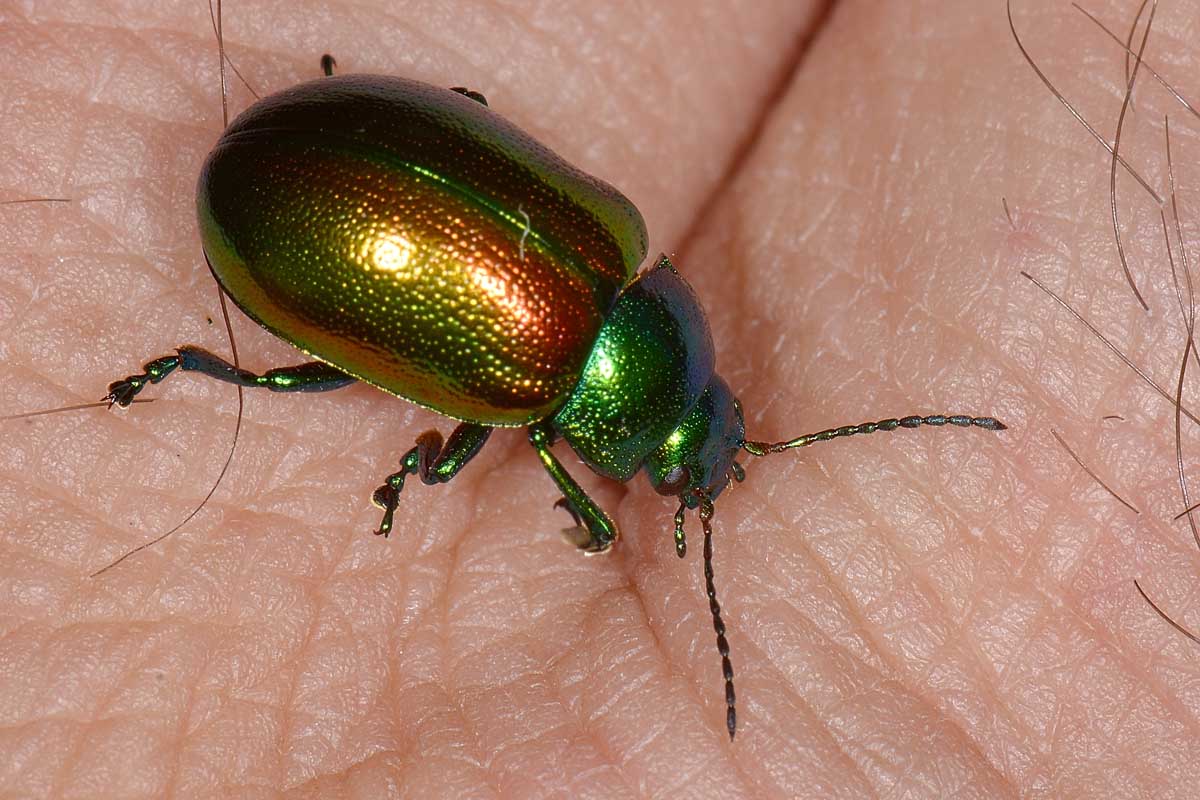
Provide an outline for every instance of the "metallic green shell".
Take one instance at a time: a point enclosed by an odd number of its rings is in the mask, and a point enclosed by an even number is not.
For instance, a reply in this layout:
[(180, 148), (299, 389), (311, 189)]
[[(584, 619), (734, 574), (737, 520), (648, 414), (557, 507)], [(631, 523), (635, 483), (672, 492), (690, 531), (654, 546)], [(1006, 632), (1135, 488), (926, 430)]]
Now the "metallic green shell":
[(592, 470), (623, 482), (631, 478), (649, 455), (671, 435), (702, 394), (714, 371), (714, 351), (709, 326), (695, 293), (664, 257), (656, 267), (625, 288), (606, 320), (574, 392), (553, 419), (554, 426)]
[(244, 112), (221, 137), (201, 172), (197, 203), (204, 250), (217, 279), (239, 307), (267, 329), (305, 351), (368, 383), (457, 419), (488, 425), (519, 426), (551, 415), (573, 390), (614, 299), (646, 255), (645, 224), (635, 207), (612, 187), (575, 169), (483, 105), (456, 92), (405, 79), (377, 76), (322, 77), (265, 99)]

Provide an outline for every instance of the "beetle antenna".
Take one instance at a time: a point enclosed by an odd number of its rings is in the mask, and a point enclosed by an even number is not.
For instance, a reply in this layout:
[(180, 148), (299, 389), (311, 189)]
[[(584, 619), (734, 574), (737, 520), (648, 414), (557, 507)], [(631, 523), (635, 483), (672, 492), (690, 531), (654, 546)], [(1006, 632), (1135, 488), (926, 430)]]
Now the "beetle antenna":
[(927, 416), (911, 415), (900, 418), (893, 418), (824, 430), (816, 433), (808, 434), (790, 440), (773, 443), (746, 440), (742, 445), (743, 449), (754, 456), (763, 456), (838, 438), (881, 431), (892, 431), (901, 428), (916, 428), (923, 425), (936, 426), (952, 425), (960, 427), (979, 427), (986, 430), (997, 431), (1004, 430), (1008, 427), (993, 417), (975, 417), (964, 415), (933, 415)]
[(674, 539), (678, 558), (684, 558), (686, 555), (686, 536), (684, 528), (685, 512), (687, 507), (686, 500), (681, 498), (681, 502), (674, 516)]
[(702, 524), (704, 537), (703, 550), (704, 572), (708, 599), (717, 641), (717, 648), (722, 660), (722, 669), (725, 685), (725, 697), (727, 706), (726, 725), (731, 741), (735, 738), (736, 727), (736, 699), (734, 687), (734, 673), (730, 656), (730, 648), (726, 635), (726, 629), (721, 614), (721, 608), (717, 598), (714, 580), (711, 518), (714, 512), (713, 502), (704, 492), (695, 492), (700, 501), (698, 516)]

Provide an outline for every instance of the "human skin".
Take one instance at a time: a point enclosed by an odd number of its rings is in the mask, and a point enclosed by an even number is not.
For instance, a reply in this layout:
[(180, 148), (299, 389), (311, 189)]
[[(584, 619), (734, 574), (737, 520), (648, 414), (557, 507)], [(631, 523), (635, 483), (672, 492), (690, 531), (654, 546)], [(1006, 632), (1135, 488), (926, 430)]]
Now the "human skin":
[[(717, 501), (716, 579), (737, 669), (740, 730), (730, 744), (693, 518), (688, 559), (676, 559), (670, 538), (672, 505), (638, 479), (622, 487), (599, 480), (557, 449), (624, 531), (612, 554), (586, 559), (561, 540), (557, 494), (519, 432), (501, 432), (449, 486), (406, 488), (392, 538), (376, 539), (370, 493), (421, 431), (452, 423), (362, 385), (314, 397), (248, 392), (237, 456), (206, 510), (174, 537), (94, 579), (89, 573), (182, 519), (204, 497), (227, 453), (238, 403), (231, 387), (180, 375), (146, 393), (155, 403), (6, 422), (0, 438), (0, 797), (1188, 797), (1195, 791), (1199, 650), (1159, 619), (1133, 588), (1134, 577), (1179, 620), (1199, 626), (1197, 545), (1179, 521), (1173, 410), (1018, 273), (1042, 278), (1173, 392), (1184, 340), (1153, 202), (1126, 176), (1119, 183), (1127, 248), (1151, 313), (1141, 311), (1121, 275), (1111, 231), (1108, 158), (1041, 86), (1012, 43), (1002, 4), (845, 2), (827, 13), (797, 2), (717, 3), (674, 13), (657, 4), (578, 8), (378, 2), (302, 4), (255, 0), (224, 9), (228, 54), (261, 94), (316, 75), (319, 54), (334, 52), (342, 70), (397, 74), (484, 91), (495, 108), (576, 164), (621, 188), (645, 213), (654, 249), (670, 251), (708, 309), (721, 372), (744, 403), (749, 437), (770, 439), (909, 412), (994, 413), (1009, 431), (902, 430), (744, 462), (749, 478)], [(0, 393), (12, 412), (94, 400), (111, 381), (186, 342), (226, 353), (223, 324), (193, 226), (194, 175), (221, 127), (214, 41), (202, 2), (0, 5), (0, 41), (7, 56), (0, 129), (0, 200), (66, 196), (70, 204), (0, 205)], [(1124, 87), (1121, 52), (1067, 4), (1018, 3), (1013, 15), (1042, 68), (1110, 136)], [(1168, 112), (1186, 236), (1199, 216), (1196, 125), (1160, 91), (1143, 82), (1122, 144), (1153, 186), (1165, 186), (1161, 115)], [(1197, 2), (1163, 0), (1147, 57), (1198, 96)], [(233, 312), (242, 363), (260, 370), (304, 359)], [(1141, 513), (1134, 515), (1097, 487), (1051, 437), (1052, 428)], [(1137, 4), (1095, 2), (1088, 10), (1125, 29)], [(232, 83), (234, 112), (252, 99)]]

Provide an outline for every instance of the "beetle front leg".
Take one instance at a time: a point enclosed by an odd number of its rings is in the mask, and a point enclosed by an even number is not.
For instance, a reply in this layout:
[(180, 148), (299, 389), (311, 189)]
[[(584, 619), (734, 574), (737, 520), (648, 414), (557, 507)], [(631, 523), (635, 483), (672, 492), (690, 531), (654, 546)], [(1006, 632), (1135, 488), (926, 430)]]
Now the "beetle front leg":
[(529, 428), (529, 439), (547, 472), (564, 496), (554, 506), (563, 505), (587, 534), (571, 538), (574, 544), (589, 554), (601, 553), (610, 549), (620, 534), (615, 524), (605, 513), (575, 481), (551, 452), (550, 447), (553, 440), (553, 433), (546, 423), (538, 423)]
[(448, 482), (480, 451), (492, 431), (491, 427), (470, 423), (461, 423), (452, 433), (444, 445), (441, 434), (436, 431), (429, 431), (418, 437), (416, 445), (402, 457), (400, 470), (388, 476), (383, 484), (374, 492), (373, 502), (384, 510), (384, 516), (376, 535), (388, 536), (392, 530), (394, 513), (407, 475), (418, 475), (424, 484), (433, 485)]

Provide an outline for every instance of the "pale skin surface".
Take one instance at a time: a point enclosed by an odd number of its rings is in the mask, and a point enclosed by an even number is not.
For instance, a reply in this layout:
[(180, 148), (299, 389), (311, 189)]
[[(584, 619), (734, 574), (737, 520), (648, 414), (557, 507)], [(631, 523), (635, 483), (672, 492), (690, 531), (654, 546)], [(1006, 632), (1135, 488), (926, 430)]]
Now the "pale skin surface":
[[(406, 490), (392, 540), (375, 539), (370, 492), (422, 430), (452, 423), (361, 386), (317, 397), (249, 393), (238, 456), (210, 508), (177, 537), (95, 580), (86, 574), (189, 513), (225, 458), (237, 403), (232, 388), (181, 376), (151, 392), (156, 404), (4, 424), (0, 465), (0, 794), (17, 797), (301, 796), (322, 797), (1186, 797), (1195, 793), (1199, 651), (1154, 615), (1131, 585), (1136, 576), (1178, 618), (1200, 628), (1200, 559), (1178, 512), (1172, 410), (1018, 274), (1024, 268), (1061, 292), (1172, 392), (1184, 343), (1153, 202), (1129, 179), (1120, 179), (1129, 254), (1152, 313), (1141, 312), (1120, 275), (1109, 220), (1107, 158), (1023, 65), (998, 3), (842, 3), (796, 62), (813, 11), (787, 2), (670, 17), (652, 3), (597, 15), (518, 3), (473, 9), (261, 2), (226, 9), (229, 54), (261, 93), (316, 75), (319, 54), (333, 51), (344, 71), (376, 71), (471, 87), (568, 158), (622, 188), (645, 213), (655, 248), (670, 250), (709, 308), (721, 371), (744, 402), (750, 436), (769, 439), (911, 411), (996, 414), (1011, 431), (904, 432), (746, 463), (749, 479), (717, 502), (717, 574), (737, 668), (741, 728), (732, 746), (724, 732), (718, 663), (701, 583), (699, 526), (689, 522), (692, 553), (680, 563), (669, 541), (672, 506), (641, 482), (607, 486), (558, 451), (623, 528), (625, 538), (609, 557), (583, 558), (560, 540), (556, 493), (519, 433), (501, 433), (450, 486)], [(192, 223), (193, 177), (221, 126), (213, 41), (203, 6), (91, 3), (0, 7), (0, 41), (7, 56), (0, 135), (0, 199), (64, 195), (71, 205), (0, 206), (0, 380), (5, 408), (17, 411), (96, 399), (107, 383), (181, 343), (227, 348)], [(1120, 51), (1067, 4), (1018, 3), (1014, 16), (1045, 70), (1110, 136), (1121, 101)], [(1153, 186), (1166, 185), (1160, 120), (1169, 111), (1187, 231), (1199, 216), (1196, 123), (1146, 82), (1125, 144)], [(1168, 0), (1160, 10), (1148, 57), (1198, 98), (1200, 3)], [(293, 350), (235, 318), (243, 362), (256, 370), (302, 360)], [(1142, 513), (1135, 516), (1094, 485), (1050, 437), (1052, 427)], [(1136, 3), (1090, 4), (1109, 24), (1128, 26)], [(251, 100), (235, 85), (235, 111)]]

